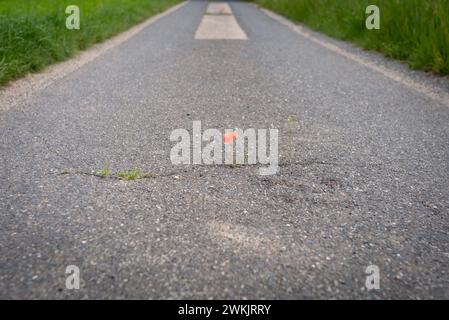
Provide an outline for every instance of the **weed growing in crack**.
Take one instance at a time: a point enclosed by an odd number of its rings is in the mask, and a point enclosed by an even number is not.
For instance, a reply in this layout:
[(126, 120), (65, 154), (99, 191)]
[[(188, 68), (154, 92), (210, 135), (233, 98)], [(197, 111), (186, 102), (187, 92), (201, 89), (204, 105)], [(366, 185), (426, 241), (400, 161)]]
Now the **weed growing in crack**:
[(109, 168), (105, 168), (98, 171), (87, 172), (77, 171), (72, 171), (64, 170), (58, 173), (59, 176), (63, 175), (76, 174), (89, 176), (93, 176), (98, 178), (107, 179), (117, 179), (129, 181), (133, 180), (144, 179), (148, 179), (157, 177), (157, 175), (153, 173), (149, 172), (144, 172), (142, 173), (139, 169), (135, 169), (126, 171), (120, 171), (114, 174)]
[(118, 177), (124, 180), (135, 180), (140, 178), (141, 176), (140, 170), (136, 169), (132, 169), (134, 170), (124, 171), (122, 171), (117, 173), (117, 177)]
[(249, 164), (248, 146), (246, 145), (244, 146), (243, 155), (243, 163), (237, 163), (235, 162), (227, 164), (225, 163), (224, 165), (230, 168), (236, 168), (246, 166), (251, 166), (251, 164)]
[(124, 171), (119, 172), (115, 175), (119, 178), (125, 180), (131, 180), (144, 179), (156, 177), (156, 175), (150, 172), (148, 172), (142, 173), (140, 170), (136, 169), (132, 169), (134, 170)]
[(148, 172), (145, 173), (141, 175), (143, 176), (140, 177), (145, 178), (152, 178), (156, 176), (155, 174)]
[(124, 171), (118, 172), (116, 175), (118, 178), (129, 181), (132, 180), (143, 179), (152, 178), (156, 176), (156, 175), (150, 172), (141, 173), (141, 171), (137, 169), (132, 169), (134, 170)]
[(99, 175), (103, 178), (109, 177), (111, 174), (111, 170), (107, 169), (109, 168), (105, 168), (101, 170), (98, 172), (98, 176)]
[(62, 175), (60, 176), (64, 175), (68, 175), (70, 172), (69, 171), (65, 169), (66, 170), (62, 170), (58, 175)]

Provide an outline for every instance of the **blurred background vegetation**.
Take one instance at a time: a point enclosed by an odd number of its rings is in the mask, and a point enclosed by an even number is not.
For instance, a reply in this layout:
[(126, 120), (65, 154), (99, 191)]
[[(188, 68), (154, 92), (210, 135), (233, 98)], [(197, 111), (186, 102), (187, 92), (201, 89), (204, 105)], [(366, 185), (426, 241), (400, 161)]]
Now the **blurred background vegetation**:
[[(411, 67), (433, 72), (444, 75), (449, 74), (449, 0), (253, 0), (258, 4), (281, 14), (292, 20), (304, 23), (314, 29), (344, 40), (351, 40), (363, 48), (378, 50), (388, 56), (408, 62)], [(367, 30), (365, 26), (366, 15), (365, 10), (368, 5), (378, 5), (380, 12), (381, 30)]]
[[(0, 0), (0, 85), (31, 72), (35, 72), (52, 63), (64, 60), (95, 43), (100, 42), (159, 12), (181, 1), (179, 0), (76, 0)], [(382, 52), (388, 56), (408, 62), (411, 67), (444, 75), (449, 73), (449, 0), (252, 0), (262, 6), (277, 12), (295, 21), (302, 22), (314, 29), (345, 40), (350, 40), (367, 49), (374, 49)], [(65, 25), (66, 16), (65, 7), (75, 3), (81, 8), (81, 30), (66, 30)], [(366, 30), (365, 25), (366, 16), (365, 8), (372, 3), (380, 7), (381, 30)]]
[[(153, 15), (162, 11), (181, 0), (46, 0), (0, 0), (0, 85), (6, 84), (10, 80), (24, 75), (30, 72), (35, 72), (52, 63), (64, 60), (72, 56), (77, 52), (106, 39)], [(81, 13), (81, 30), (67, 30), (65, 26), (67, 16), (65, 12), (66, 6), (75, 4), (79, 6)]]

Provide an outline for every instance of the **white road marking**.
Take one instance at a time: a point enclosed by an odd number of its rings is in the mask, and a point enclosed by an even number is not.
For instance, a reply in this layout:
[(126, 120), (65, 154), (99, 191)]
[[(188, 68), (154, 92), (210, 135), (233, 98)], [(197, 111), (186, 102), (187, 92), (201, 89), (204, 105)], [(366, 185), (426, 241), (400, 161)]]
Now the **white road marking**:
[(21, 79), (11, 82), (7, 87), (0, 89), (0, 111), (6, 111), (19, 103), (23, 103), (29, 99), (35, 91), (44, 89), (56, 81), (74, 72), (95, 59), (104, 54), (111, 49), (127, 41), (136, 35), (144, 29), (155, 22), (179, 9), (188, 3), (188, 0), (178, 4), (159, 14), (151, 17), (143, 22), (120, 34), (102, 43), (96, 45), (82, 52), (77, 56), (67, 61), (50, 66), (40, 73), (31, 74)]
[(195, 34), (195, 39), (202, 40), (221, 40), (225, 39), (236, 40), (248, 40), (246, 33), (242, 30), (234, 16), (232, 15), (232, 11), (227, 3), (210, 3), (204, 16)]
[(222, 2), (214, 2), (209, 4), (207, 9), (206, 12), (208, 14), (232, 14), (232, 11), (229, 5), (229, 4)]
[(208, 15), (204, 16), (200, 25), (197, 30), (195, 35), (195, 39), (204, 40), (218, 40), (222, 39), (241, 40), (246, 40), (247, 36), (241, 28), (235, 18), (231, 15)]
[(400, 83), (405, 86), (410, 88), (448, 107), (449, 107), (449, 94), (443, 91), (436, 90), (433, 88), (427, 85), (417, 81), (403, 73), (392, 70), (377, 64), (365, 58), (349, 52), (338, 46), (315, 37), (304, 28), (273, 12), (265, 9), (260, 9), (270, 17), (288, 27), (295, 32), (321, 46), (348, 59), (356, 62), (368, 68), (381, 74), (390, 79)]

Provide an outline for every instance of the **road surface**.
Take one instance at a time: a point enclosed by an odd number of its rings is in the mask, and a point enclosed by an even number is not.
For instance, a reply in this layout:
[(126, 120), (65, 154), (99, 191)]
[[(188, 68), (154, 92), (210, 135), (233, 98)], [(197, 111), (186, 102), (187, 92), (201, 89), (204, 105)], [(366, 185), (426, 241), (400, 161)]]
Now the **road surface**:
[[(433, 90), (444, 90), (444, 84), (383, 58), (307, 30), (313, 39), (303, 35), (249, 3), (230, 2), (231, 12), (206, 13), (208, 2), (191, 1), (143, 28), (141, 32), (47, 86), (29, 93), (30, 98), (0, 110), (1, 154), (0, 199), (0, 298), (147, 298), (151, 299), (180, 298), (290, 299), (311, 298), (449, 298), (449, 109), (443, 98), (435, 99), (415, 84), (423, 83)], [(193, 121), (201, 121), (203, 128), (279, 128), (280, 171), (277, 175), (259, 176), (258, 166), (200, 165), (175, 166), (170, 162), (171, 132), (178, 128), (192, 130)], [(114, 173), (135, 168), (155, 176), (129, 181), (94, 174), (106, 167)], [(66, 269), (68, 265), (80, 267), (80, 290), (66, 289)], [(380, 290), (367, 290), (365, 269), (372, 264), (379, 268)], [(355, 56), (412, 79), (412, 83), (391, 77), (360, 62)], [(344, 49), (350, 57), (331, 49), (333, 45)]]

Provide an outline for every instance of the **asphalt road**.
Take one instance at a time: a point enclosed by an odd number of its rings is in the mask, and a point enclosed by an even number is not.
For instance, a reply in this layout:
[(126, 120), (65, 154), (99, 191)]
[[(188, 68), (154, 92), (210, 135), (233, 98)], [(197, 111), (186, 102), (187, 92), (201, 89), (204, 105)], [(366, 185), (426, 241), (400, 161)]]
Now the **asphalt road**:
[[(425, 95), (326, 48), (292, 31), (251, 4), (231, 2), (232, 12), (247, 40), (198, 40), (194, 38), (208, 3), (193, 1), (153, 23), (131, 39), (42, 90), (32, 92), (33, 98), (0, 113), (1, 161), (0, 190), (0, 298), (225, 298), (291, 298), (449, 298), (449, 108)], [(174, 167), (170, 160), (170, 132), (181, 127), (191, 131), (193, 120), (200, 120), (204, 128), (279, 128), (280, 173), (270, 176), (259, 176), (257, 166), (194, 165)], [(402, 65), (316, 34), (320, 38), (424, 82), (424, 75), (407, 71)], [(137, 168), (157, 175), (152, 178), (127, 181), (92, 174), (106, 167), (113, 172)], [(81, 279), (80, 290), (66, 290), (66, 266), (78, 265)], [(380, 290), (367, 290), (365, 268), (373, 264), (380, 268)]]

